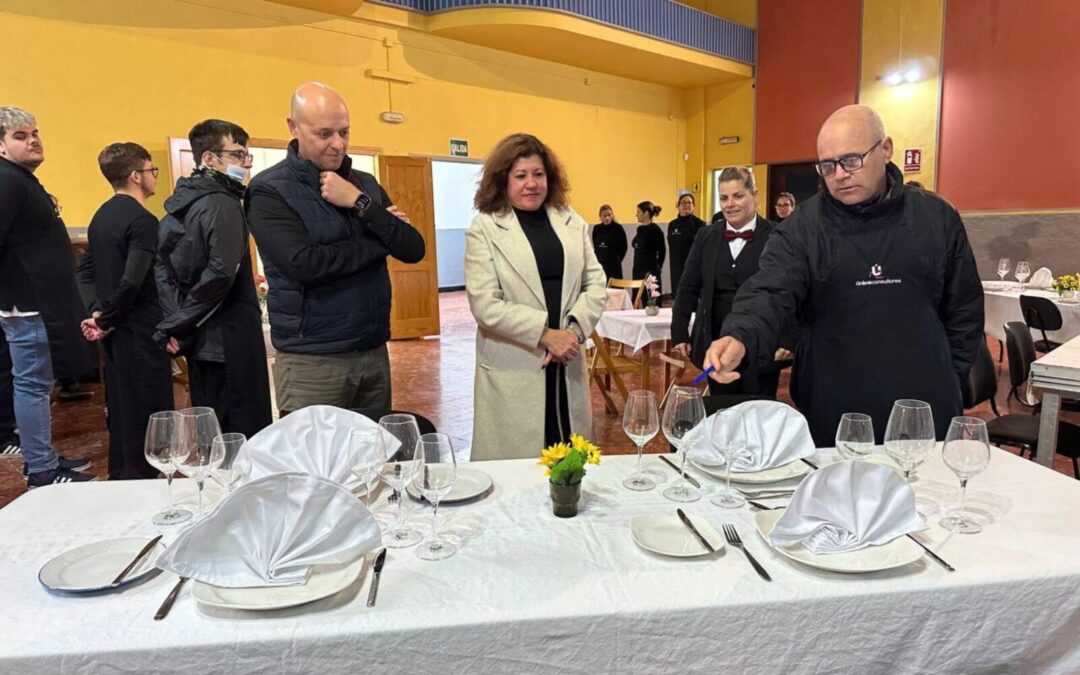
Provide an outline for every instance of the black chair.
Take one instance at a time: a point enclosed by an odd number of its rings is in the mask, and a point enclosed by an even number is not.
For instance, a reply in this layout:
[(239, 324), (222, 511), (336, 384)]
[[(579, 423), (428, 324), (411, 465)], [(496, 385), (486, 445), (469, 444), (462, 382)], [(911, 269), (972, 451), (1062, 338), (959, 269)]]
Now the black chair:
[(1007, 401), (1015, 396), (1022, 405), (1031, 405), (1024, 396), (1020, 395), (1020, 388), (1027, 381), (1032, 363), (1036, 360), (1036, 354), (1030, 331), (1027, 325), (1022, 322), (1015, 321), (1005, 324), (1006, 344), (1008, 359), (1010, 386), (1010, 391)]
[[(981, 340), (976, 357), (963, 388), (964, 408), (970, 409), (985, 401), (990, 401), (995, 418), (986, 422), (990, 443), (1019, 448), (1021, 456), (1026, 451), (1033, 457), (1037, 451), (1040, 418), (1036, 415), (1016, 414), (999, 415), (995, 401), (997, 386), (996, 367), (985, 341)], [(1080, 480), (1080, 426), (1065, 422), (1059, 422), (1057, 453), (1071, 458), (1075, 477)], [(1022, 322), (1011, 322), (1006, 328), (1007, 344), (1010, 356), (1010, 375), (1013, 369), (1013, 351), (1024, 351), (1016, 342), (1015, 333), (1025, 333), (1030, 344), (1030, 333)], [(1010, 378), (1014, 390), (1026, 381), (1026, 374), (1018, 384)], [(1034, 360), (1033, 350), (1030, 359)]]
[(366, 409), (349, 409), (352, 411), (363, 415), (376, 422), (384, 416), (392, 414), (407, 414), (412, 415), (416, 418), (417, 424), (420, 434), (436, 433), (436, 428), (433, 423), (421, 415), (413, 412), (407, 411), (368, 408)]
[(1026, 324), (1030, 329), (1039, 331), (1043, 339), (1033, 343), (1036, 352), (1047, 353), (1058, 347), (1062, 344), (1047, 339), (1046, 331), (1060, 330), (1063, 325), (1063, 320), (1060, 310), (1050, 299), (1036, 296), (1021, 295), (1019, 299), (1022, 313)]

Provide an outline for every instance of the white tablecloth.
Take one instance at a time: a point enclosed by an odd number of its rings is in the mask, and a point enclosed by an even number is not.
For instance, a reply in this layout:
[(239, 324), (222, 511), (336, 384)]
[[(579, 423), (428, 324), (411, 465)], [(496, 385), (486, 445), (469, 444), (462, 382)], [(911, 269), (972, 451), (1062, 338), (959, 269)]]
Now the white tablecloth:
[(672, 312), (671, 308), (660, 308), (657, 316), (647, 316), (644, 309), (617, 311), (604, 311), (594, 330), (603, 338), (614, 340), (632, 347), (635, 353), (650, 343), (670, 339), (671, 335)]
[[(985, 316), (985, 333), (1004, 342), (1005, 338), (1003, 326), (1010, 321), (1024, 321), (1019, 302), (1020, 292), (1018, 283), (1004, 282), (1009, 288), (1001, 290), (1002, 285), (998, 282), (983, 282), (984, 288)], [(1056, 292), (1038, 289), (1026, 288), (1023, 294), (1051, 298), (1062, 313), (1063, 327), (1058, 331), (1047, 331), (1047, 337), (1052, 341), (1063, 343), (1080, 334), (1080, 303), (1074, 304), (1058, 302), (1059, 296)], [(1032, 331), (1035, 339), (1041, 340), (1043, 335), (1038, 331)]]
[[(950, 574), (928, 559), (891, 572), (849, 576), (811, 570), (773, 554), (752, 530), (750, 509), (724, 511), (702, 500), (683, 507), (714, 525), (732, 521), (775, 581), (764, 583), (735, 549), (706, 559), (671, 559), (644, 552), (631, 541), (628, 522), (638, 514), (673, 514), (677, 506), (654, 491), (634, 494), (619, 485), (633, 468), (634, 457), (608, 457), (586, 477), (582, 513), (570, 520), (553, 518), (542, 468), (529, 459), (476, 463), (495, 479), (495, 492), (479, 503), (445, 508), (447, 527), (470, 536), (457, 556), (437, 563), (418, 560), (411, 549), (389, 551), (376, 607), (365, 607), (370, 569), (347, 591), (309, 606), (262, 614), (215, 610), (195, 603), (187, 587), (164, 622), (151, 617), (176, 580), (170, 574), (110, 596), (72, 598), (48, 594), (35, 578), (40, 567), (52, 557), (75, 546), (115, 536), (152, 536), (149, 519), (165, 500), (164, 481), (115, 482), (45, 487), (27, 494), (0, 511), (0, 673), (62, 672), (317, 673), (706, 673), (1080, 673), (1080, 482), (998, 450), (988, 468), (969, 482), (968, 504), (994, 519), (980, 535), (949, 535), (937, 527), (937, 510), (957, 497), (958, 483), (937, 455), (919, 471), (915, 487), (923, 513), (934, 513), (926, 540), (959, 571)], [(654, 456), (645, 463), (673, 476)], [(190, 501), (192, 487), (181, 482), (181, 494)]]

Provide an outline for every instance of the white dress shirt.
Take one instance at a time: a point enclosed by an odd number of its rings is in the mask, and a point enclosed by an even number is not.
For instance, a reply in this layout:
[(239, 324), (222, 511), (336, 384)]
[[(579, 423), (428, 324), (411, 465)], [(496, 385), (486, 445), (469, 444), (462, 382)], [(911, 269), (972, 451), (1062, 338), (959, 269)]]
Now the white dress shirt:
[[(728, 241), (731, 254), (733, 260), (737, 258), (740, 253), (747, 243), (747, 240), (742, 238), (736, 238)], [(726, 230), (737, 232), (755, 231), (757, 219), (755, 215), (748, 223), (741, 228), (737, 229), (731, 226), (730, 224), (726, 225)]]

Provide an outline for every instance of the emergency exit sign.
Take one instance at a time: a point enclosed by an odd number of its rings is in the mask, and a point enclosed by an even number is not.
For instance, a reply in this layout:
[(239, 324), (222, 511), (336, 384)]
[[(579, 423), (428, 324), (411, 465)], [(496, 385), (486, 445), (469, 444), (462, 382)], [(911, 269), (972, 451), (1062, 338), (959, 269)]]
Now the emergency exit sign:
[(921, 171), (921, 149), (906, 149), (904, 152), (904, 172), (917, 172)]
[(468, 140), (460, 139), (451, 139), (449, 142), (450, 156), (455, 157), (469, 157), (469, 145)]

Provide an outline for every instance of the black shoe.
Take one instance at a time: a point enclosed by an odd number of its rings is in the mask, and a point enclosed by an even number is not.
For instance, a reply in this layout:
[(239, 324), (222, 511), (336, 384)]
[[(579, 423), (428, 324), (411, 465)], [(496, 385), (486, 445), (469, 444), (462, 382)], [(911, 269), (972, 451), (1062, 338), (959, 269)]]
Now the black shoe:
[[(92, 466), (92, 462), (88, 460), (71, 459), (58, 455), (58, 469), (70, 471), (84, 471), (88, 469)], [(27, 467), (24, 462), (23, 471), (25, 477), (27, 474)]]
[(27, 478), (27, 485), (28, 489), (32, 489), (48, 485), (98, 481), (97, 477), (90, 474), (83, 473), (66, 469), (59, 468), (52, 470), (32, 473)]
[(92, 392), (85, 390), (78, 384), (62, 385), (57, 395), (58, 400), (62, 402), (70, 402), (86, 400), (92, 398)]
[(0, 456), (12, 456), (21, 454), (21, 442), (18, 436), (13, 436), (0, 442)]

